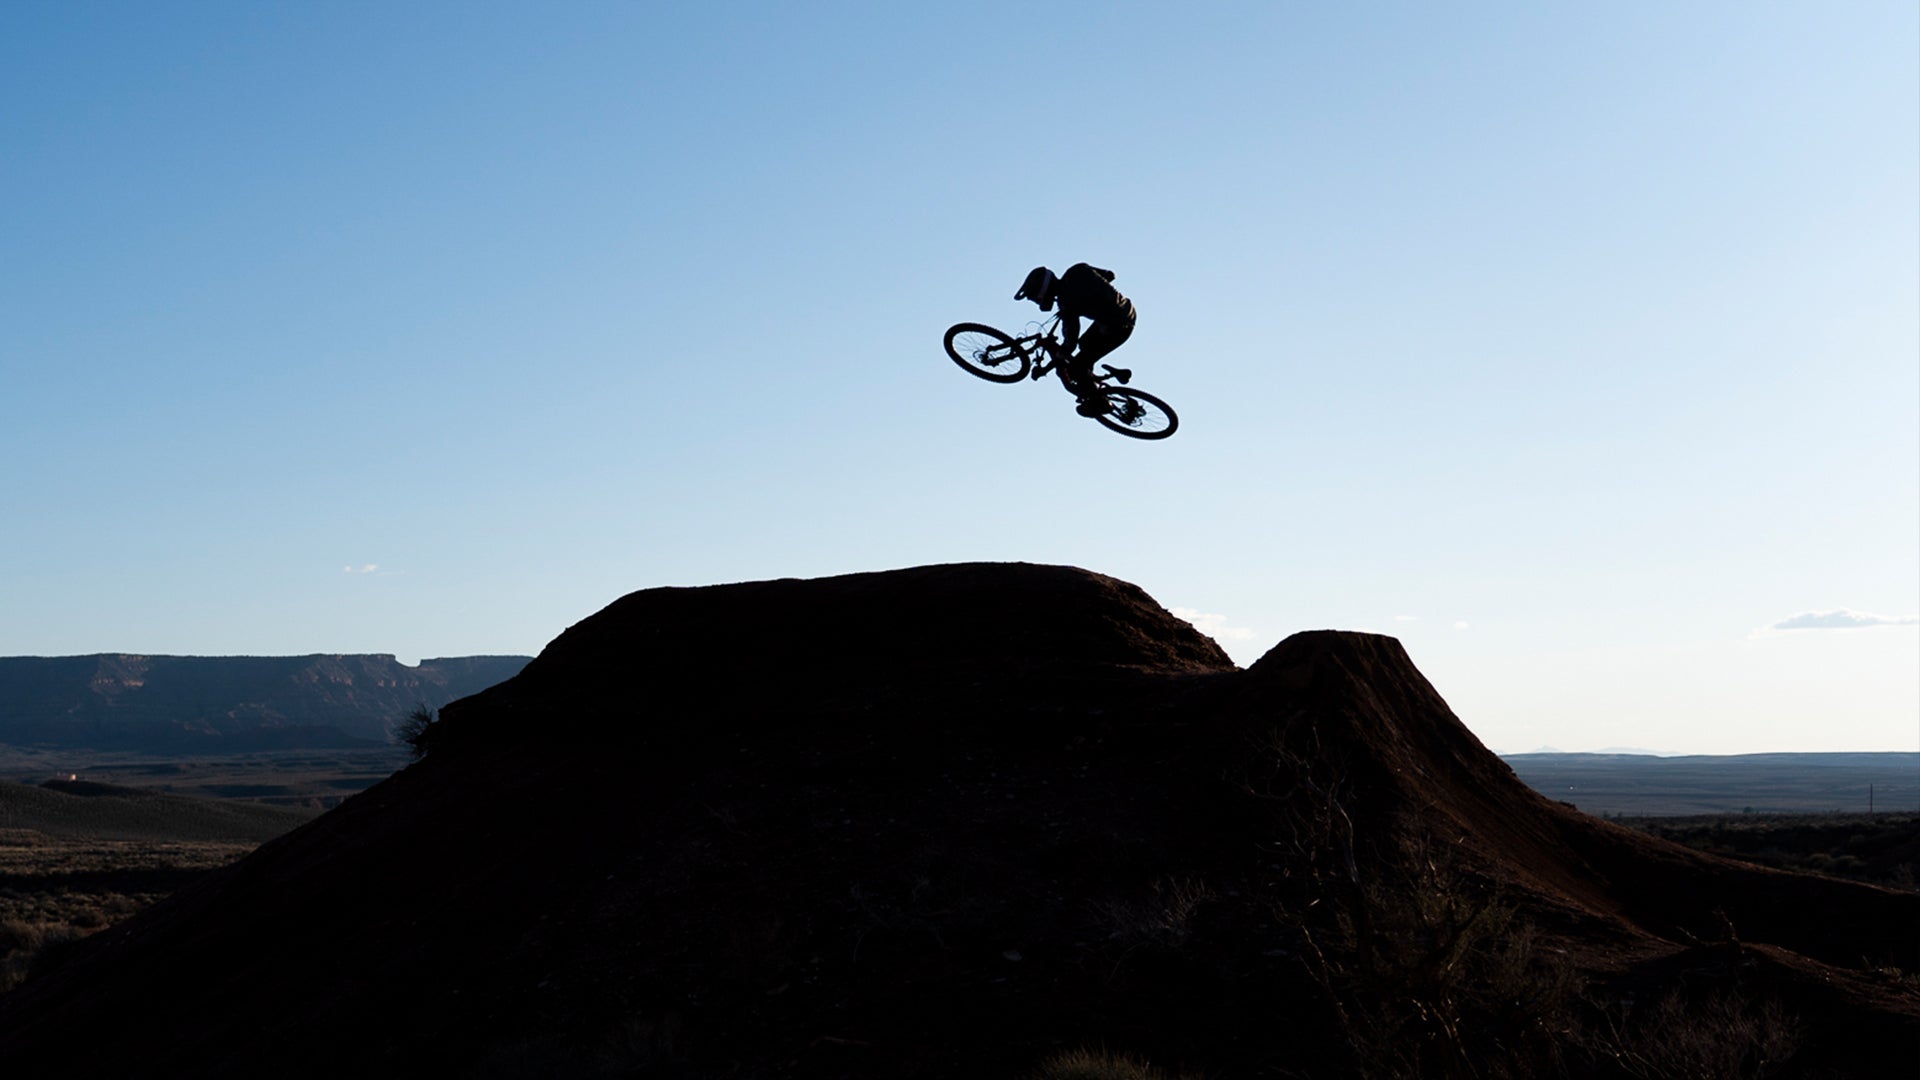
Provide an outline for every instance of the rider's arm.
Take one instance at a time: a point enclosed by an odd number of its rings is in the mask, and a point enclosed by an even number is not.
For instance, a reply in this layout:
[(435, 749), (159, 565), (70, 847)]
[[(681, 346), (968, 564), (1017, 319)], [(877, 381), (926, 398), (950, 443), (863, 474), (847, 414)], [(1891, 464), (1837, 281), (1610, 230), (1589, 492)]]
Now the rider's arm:
[(1063, 305), (1060, 310), (1061, 337), (1065, 354), (1070, 354), (1076, 349), (1080, 333), (1080, 319), (1078, 315), (1067, 310)]

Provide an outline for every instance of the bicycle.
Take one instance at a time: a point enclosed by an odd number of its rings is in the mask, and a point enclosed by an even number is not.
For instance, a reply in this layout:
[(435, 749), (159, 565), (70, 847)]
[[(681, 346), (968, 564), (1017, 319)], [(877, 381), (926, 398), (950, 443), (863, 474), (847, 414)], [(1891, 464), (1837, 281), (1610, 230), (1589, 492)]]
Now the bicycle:
[[(948, 329), (943, 342), (946, 352), (963, 370), (988, 381), (1011, 384), (1030, 378), (1036, 381), (1057, 370), (1062, 386), (1074, 392), (1068, 380), (1065, 345), (1059, 334), (1060, 316), (1054, 316), (1025, 337), (1015, 338), (995, 328), (975, 323), (959, 323)], [(1117, 433), (1140, 439), (1164, 439), (1175, 432), (1179, 421), (1173, 409), (1158, 397), (1126, 387), (1132, 371), (1101, 363), (1092, 380), (1096, 394), (1084, 398), (1081, 412)]]

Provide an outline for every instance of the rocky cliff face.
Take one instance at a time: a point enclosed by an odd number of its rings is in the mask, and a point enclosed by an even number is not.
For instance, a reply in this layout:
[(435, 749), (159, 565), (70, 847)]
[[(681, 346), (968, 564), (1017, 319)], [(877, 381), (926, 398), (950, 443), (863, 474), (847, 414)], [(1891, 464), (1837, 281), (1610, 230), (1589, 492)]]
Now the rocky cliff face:
[(523, 657), (474, 657), (425, 660), (415, 668), (401, 664), (391, 655), (319, 655), (296, 657), (191, 657), (103, 654), (89, 656), (0, 658), (0, 742), (176, 752), (212, 752), (294, 746), (344, 745), (357, 741), (385, 741), (387, 725), (421, 703), (436, 708), (514, 676), (529, 660)]
[(1920, 968), (1920, 896), (1744, 866), (1639, 836), (1538, 796), (1478, 743), (1391, 638), (1322, 631), (1293, 635), (1245, 672), (1134, 586), (1075, 568), (980, 564), (632, 594), (569, 630), (514, 679), (447, 707), (422, 762), (72, 952), (65, 964), (0, 999), (0, 1065), (76, 1075), (307, 1075), (1020, 1077), (1073, 1047), (1106, 1047), (1197, 1076), (1666, 1075), (1677, 1054), (1751, 1043), (1803, 1075), (1893, 1075), (1920, 1037), (1920, 994), (1900, 971)]

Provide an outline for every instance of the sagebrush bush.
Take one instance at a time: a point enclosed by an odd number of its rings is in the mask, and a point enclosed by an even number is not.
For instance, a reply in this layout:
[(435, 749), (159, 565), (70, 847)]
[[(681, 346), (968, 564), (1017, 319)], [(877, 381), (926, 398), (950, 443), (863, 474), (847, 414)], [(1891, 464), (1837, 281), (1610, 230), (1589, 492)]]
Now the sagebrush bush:
[(85, 932), (65, 923), (27, 922), (8, 918), (0, 922), (0, 993), (10, 990), (47, 966), (48, 960), (63, 951), (63, 947), (86, 936)]
[(1056, 1054), (1043, 1062), (1032, 1076), (1032, 1080), (1195, 1080), (1186, 1074), (1176, 1078), (1133, 1055), (1086, 1048), (1081, 1048)]
[(1805, 1036), (1805, 1024), (1774, 1000), (1755, 1002), (1722, 992), (1691, 1002), (1671, 992), (1647, 1009), (1627, 1013), (1624, 1022), (1614, 1019), (1598, 1039), (1604, 1057), (1627, 1076), (1655, 1080), (1671, 1077), (1755, 1078), (1785, 1075)]
[(1196, 879), (1168, 879), (1153, 882), (1150, 896), (1132, 900), (1113, 899), (1093, 905), (1096, 924), (1105, 931), (1109, 940), (1124, 946), (1157, 945), (1176, 948), (1185, 942), (1191, 931), (1191, 923), (1197, 909), (1211, 897), (1204, 883)]
[(421, 702), (390, 727), (390, 735), (393, 743), (407, 747), (416, 761), (424, 757), (428, 750), (431, 730), (438, 720), (438, 711)]
[(1539, 946), (1537, 929), (1520, 915), (1517, 897), (1480, 871), (1462, 845), (1441, 840), (1411, 814), (1382, 819), (1356, 817), (1357, 796), (1339, 764), (1276, 742), (1267, 748), (1271, 773), (1250, 777), (1249, 791), (1272, 806), (1274, 832), (1290, 869), (1272, 900), (1274, 921), (1294, 933), (1305, 972), (1319, 984), (1355, 1073), (1370, 1077), (1536, 1077), (1563, 1073), (1562, 1053), (1574, 1026), (1581, 983), (1565, 959)]

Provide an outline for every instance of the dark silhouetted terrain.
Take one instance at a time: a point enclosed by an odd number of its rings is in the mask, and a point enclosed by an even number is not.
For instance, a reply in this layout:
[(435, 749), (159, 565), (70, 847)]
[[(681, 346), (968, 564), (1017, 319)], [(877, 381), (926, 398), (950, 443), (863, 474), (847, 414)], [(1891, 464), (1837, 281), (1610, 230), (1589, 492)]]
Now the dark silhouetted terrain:
[(512, 680), (446, 707), (422, 762), (69, 951), (0, 1001), (0, 1067), (28, 1074), (144, 1076), (375, 1075), (747, 1077), (1026, 1077), (1071, 1053), (1123, 1055), (1204, 1076), (1651, 1076), (1718, 1067), (1808, 1075), (1894, 1076), (1920, 1048), (1920, 895), (1735, 862), (1626, 830), (1540, 796), (1470, 735), (1391, 638), (1330, 631), (1291, 636), (1246, 671), (1136, 587), (1085, 570), (1020, 564), (975, 564), (631, 594), (570, 629)]
[(527, 663), (526, 657), (477, 657), (430, 659), (410, 668), (389, 655), (321, 655), (297, 657), (180, 657), (107, 654), (69, 657), (0, 657), (0, 743), (171, 753), (213, 753), (385, 743), (389, 724), (420, 703), (436, 708), (512, 677)]

